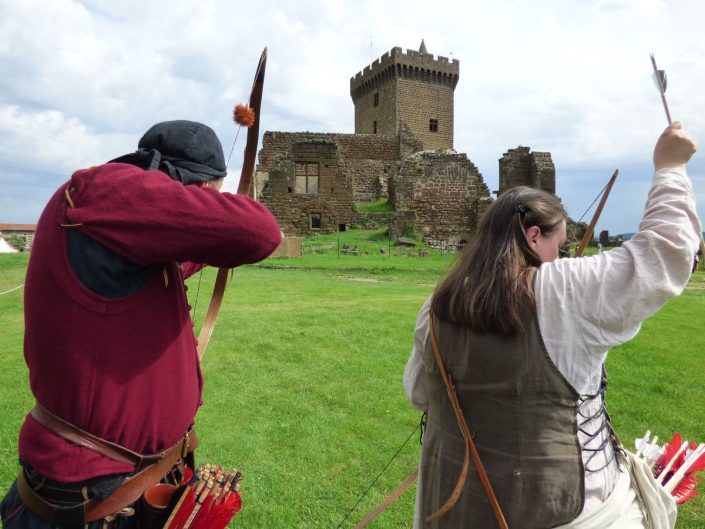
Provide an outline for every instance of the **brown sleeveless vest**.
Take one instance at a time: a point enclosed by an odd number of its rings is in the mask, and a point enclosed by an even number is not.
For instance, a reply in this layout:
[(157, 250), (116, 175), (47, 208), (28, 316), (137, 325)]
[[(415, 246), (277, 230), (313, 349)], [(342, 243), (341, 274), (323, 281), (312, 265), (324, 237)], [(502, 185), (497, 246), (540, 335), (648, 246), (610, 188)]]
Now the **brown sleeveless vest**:
[[(444, 364), (455, 384), (460, 403), (474, 441), (510, 528), (547, 529), (572, 521), (581, 513), (584, 502), (584, 471), (577, 433), (578, 394), (563, 377), (548, 356), (534, 314), (524, 333), (514, 338), (478, 333), (436, 318), (434, 324)], [(437, 367), (429, 339), (424, 354), (429, 396), (429, 406), (420, 473), (422, 520), (439, 509), (451, 493), (462, 465), (465, 445)], [(449, 528), (496, 529), (497, 523), (472, 464), (461, 498), (448, 513), (434, 522), (424, 522), (424, 528)]]

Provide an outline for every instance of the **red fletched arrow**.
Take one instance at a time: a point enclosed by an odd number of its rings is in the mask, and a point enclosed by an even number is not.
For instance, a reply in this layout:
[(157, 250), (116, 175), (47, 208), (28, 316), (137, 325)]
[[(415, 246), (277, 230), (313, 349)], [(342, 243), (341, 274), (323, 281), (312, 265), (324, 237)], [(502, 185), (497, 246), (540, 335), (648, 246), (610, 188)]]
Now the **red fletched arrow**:
[[(664, 446), (662, 455), (652, 464), (654, 477), (675, 500), (678, 505), (682, 504), (699, 495), (696, 489), (698, 481), (694, 473), (705, 470), (705, 443), (698, 444), (694, 442), (683, 441), (681, 434), (676, 431), (671, 441)], [(648, 461), (652, 450), (644, 449), (644, 458)], [(637, 443), (644, 440), (639, 439)]]
[(682, 438), (681, 433), (675, 432), (672, 440), (666, 444), (664, 453), (657, 466), (657, 474), (659, 475), (665, 468), (670, 466), (671, 468), (675, 466), (680, 467), (680, 465), (676, 460), (676, 455), (682, 447)]
[(696, 477), (691, 475), (683, 479), (673, 491), (671, 495), (675, 498), (676, 504), (680, 505), (698, 496), (696, 488), (698, 481)]

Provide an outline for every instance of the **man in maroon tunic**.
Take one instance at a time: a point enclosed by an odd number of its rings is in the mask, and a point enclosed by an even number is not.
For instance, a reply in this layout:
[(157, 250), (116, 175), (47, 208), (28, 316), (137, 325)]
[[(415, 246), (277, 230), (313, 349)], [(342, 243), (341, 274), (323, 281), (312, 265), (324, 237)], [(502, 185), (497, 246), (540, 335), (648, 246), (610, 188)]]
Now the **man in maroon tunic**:
[[(211, 128), (188, 120), (156, 124), (140, 139), (138, 151), (101, 166), (78, 171), (51, 198), (38, 223), (25, 286), (25, 357), (28, 365), (31, 389), (38, 403), (53, 414), (86, 432), (142, 454), (155, 454), (176, 444), (192, 424), (201, 400), (202, 382), (184, 278), (204, 265), (229, 268), (265, 259), (280, 243), (280, 231), (271, 213), (262, 205), (242, 195), (218, 192), (226, 170), (222, 147)], [(80, 503), (85, 495), (103, 497), (135, 471), (134, 467), (68, 441), (27, 415), (19, 436), (19, 456), (26, 479), (48, 502), (59, 505)], [(21, 502), (14, 483), (0, 507), (4, 529), (35, 527), (50, 528), (56, 525), (36, 515)], [(135, 517), (119, 517), (110, 527), (137, 527)], [(100, 520), (88, 527), (102, 527)]]

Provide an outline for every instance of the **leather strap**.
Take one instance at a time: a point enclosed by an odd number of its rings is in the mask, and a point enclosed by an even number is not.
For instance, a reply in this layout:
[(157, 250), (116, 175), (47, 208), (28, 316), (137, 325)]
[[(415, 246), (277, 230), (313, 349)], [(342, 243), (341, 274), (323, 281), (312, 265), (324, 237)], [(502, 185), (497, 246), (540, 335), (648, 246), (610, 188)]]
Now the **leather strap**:
[[(95, 451), (113, 460), (136, 467), (137, 472), (150, 465), (162, 459), (165, 452), (147, 455), (138, 453), (89, 433), (62, 419), (48, 410), (37, 402), (34, 408), (30, 413), (35, 420), (46, 428), (63, 438), (75, 444)], [(195, 447), (192, 441), (191, 446)]]
[(187, 455), (195, 449), (198, 443), (193, 428), (185, 433), (182, 439), (165, 451), (150, 455), (139, 454), (120, 445), (110, 442), (86, 432), (55, 415), (38, 403), (31, 412), (32, 417), (44, 426), (63, 438), (80, 446), (86, 447), (114, 460), (136, 466), (136, 474), (127, 479), (110, 495), (102, 500), (95, 498), (71, 508), (59, 508), (44, 500), (28, 483), (23, 468), (17, 479), (17, 486), (20, 497), (27, 507), (38, 515), (53, 522), (66, 519), (67, 511), (71, 511), (71, 517), (75, 516), (76, 509), (83, 510), (83, 520), (88, 523), (104, 518), (128, 506), (138, 500), (147, 488), (159, 482), (176, 465), (182, 462)]
[[(182, 460), (189, 447), (188, 435), (187, 433), (181, 441), (163, 453), (160, 460), (151, 464), (133, 476), (129, 478), (109, 496), (102, 500), (95, 498), (80, 504), (78, 508), (83, 510), (83, 519), (88, 523), (102, 519), (130, 505), (139, 499), (147, 488), (157, 483), (177, 464)], [(63, 509), (54, 506), (43, 499), (27, 482), (23, 468), (17, 479), (17, 485), (19, 496), (28, 508), (38, 515), (52, 522), (57, 521), (57, 516), (61, 517)]]
[(439, 518), (449, 511), (457, 501), (462, 493), (465, 482), (467, 478), (470, 456), (471, 456), (484, 490), (487, 496), (496, 518), (500, 529), (508, 529), (507, 523), (475, 446), (459, 402), (455, 388), (450, 375), (446, 371), (435, 335), (433, 310), (430, 314), (430, 338), (435, 357), (458, 423), (465, 441), (466, 447), (463, 465), (457, 482), (450, 496), (438, 511), (430, 515), (425, 520), (429, 522)]

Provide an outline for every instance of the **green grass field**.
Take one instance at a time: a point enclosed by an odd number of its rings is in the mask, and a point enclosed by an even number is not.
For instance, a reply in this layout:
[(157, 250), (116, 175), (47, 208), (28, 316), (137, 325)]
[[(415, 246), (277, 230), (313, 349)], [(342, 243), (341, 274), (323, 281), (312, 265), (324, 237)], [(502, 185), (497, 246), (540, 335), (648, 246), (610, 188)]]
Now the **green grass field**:
[[(420, 415), (406, 402), (400, 380), (410, 349), (417, 310), (452, 260), (452, 255), (432, 252), (426, 257), (380, 254), (389, 245), (383, 232), (351, 232), (307, 239), (304, 258), (268, 260), (260, 265), (238, 268), (228, 289), (216, 329), (202, 366), (206, 382), (204, 403), (197, 418), (200, 442), (198, 461), (244, 467), (244, 508), (231, 527), (351, 528), (416, 467), (419, 453), (418, 435), (414, 435), (345, 523), (343, 518), (416, 427)], [(611, 378), (608, 401), (618, 433), (630, 444), (648, 429), (665, 439), (675, 431), (705, 442), (705, 401), (703, 393), (705, 339), (701, 332), (705, 318), (705, 272), (697, 272), (684, 295), (671, 301), (658, 315), (645, 323), (639, 337), (611, 353), (608, 367)], [(21, 420), (32, 404), (22, 352), (22, 293), (22, 289), (0, 296), (0, 400), (3, 420), (0, 429), (0, 495), (9, 487), (17, 470), (16, 439)], [(377, 528), (411, 528), (414, 494), (412, 489), (369, 526)], [(0, 293), (23, 283), (26, 255), (0, 255)], [(705, 500), (699, 498), (680, 508), (678, 529), (692, 529), (705, 527)], [(189, 294), (200, 290), (196, 322), (203, 320), (215, 272), (208, 269), (200, 282), (193, 277)], [(357, 254), (338, 254), (339, 246), (358, 246)]]

